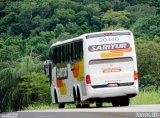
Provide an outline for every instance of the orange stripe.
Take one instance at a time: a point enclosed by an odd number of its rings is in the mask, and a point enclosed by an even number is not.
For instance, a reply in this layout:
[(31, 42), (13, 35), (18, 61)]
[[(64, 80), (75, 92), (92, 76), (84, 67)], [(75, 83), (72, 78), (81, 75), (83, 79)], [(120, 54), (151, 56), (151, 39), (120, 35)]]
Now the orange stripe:
[(63, 87), (63, 81), (61, 80), (57, 80), (57, 84), (58, 88)]
[(114, 53), (127, 52), (133, 51), (132, 50), (131, 46), (130, 48), (124, 49), (112, 50), (109, 52)]
[(78, 62), (74, 64), (74, 70), (72, 71), (73, 73), (73, 75), (76, 79), (79, 75), (79, 62)]

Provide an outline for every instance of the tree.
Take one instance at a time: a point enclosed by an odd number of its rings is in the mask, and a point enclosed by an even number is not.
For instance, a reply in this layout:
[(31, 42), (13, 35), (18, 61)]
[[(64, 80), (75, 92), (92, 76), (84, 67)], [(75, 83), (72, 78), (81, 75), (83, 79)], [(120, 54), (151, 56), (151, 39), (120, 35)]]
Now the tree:
[(111, 2), (112, 8), (114, 11), (121, 11), (125, 9), (125, 7), (129, 6), (129, 2), (128, 4), (127, 0), (109, 0), (110, 4)]
[[(29, 56), (27, 56), (23, 58), (22, 61), (13, 68), (14, 67), (9, 67), (1, 70), (0, 73), (0, 86), (1, 84), (0, 93), (1, 94), (0, 101), (1, 101), (0, 104), (1, 111), (4, 111), (17, 110), (21, 109), (23, 105), (26, 105), (32, 101), (23, 101), (25, 98), (21, 92), (21, 87), (20, 89), (19, 83), (23, 83), (24, 79), (24, 75), (27, 75), (31, 73), (32, 72), (41, 72), (42, 66), (42, 64), (41, 63), (37, 63), (33, 62), (32, 58)], [(46, 81), (45, 79), (44, 81)]]
[(102, 19), (106, 27), (104, 28), (108, 28), (113, 26), (118, 27), (116, 26), (121, 27), (129, 27), (129, 23), (130, 21), (129, 16), (130, 18), (130, 13), (126, 11), (116, 11), (118, 12), (113, 11), (109, 11), (104, 14)]
[(57, 37), (62, 33), (65, 31), (64, 26), (61, 24), (57, 24), (55, 29), (54, 30), (55, 36)]
[(71, 9), (67, 9), (61, 8), (63, 9), (55, 9), (55, 18), (57, 18), (60, 22), (58, 23), (61, 23), (63, 25), (68, 24), (66, 23), (71, 22), (75, 20), (75, 16), (74, 18), (75, 14), (75, 13), (76, 12)]
[(69, 34), (74, 34), (78, 31), (79, 27), (76, 23), (73, 23), (69, 22), (65, 27), (65, 31), (71, 33)]
[(75, 17), (76, 17), (76, 23), (79, 25), (83, 25), (84, 21), (85, 22), (88, 15), (87, 11), (83, 11), (85, 10), (78, 12)]
[(140, 84), (141, 87), (151, 86), (151, 85), (155, 86), (158, 91), (158, 86), (160, 86), (160, 57), (159, 53), (160, 55), (160, 43), (153, 41), (147, 41), (139, 39), (138, 40), (137, 42), (136, 40), (136, 46), (138, 61), (138, 68)]
[(160, 20), (160, 15), (153, 16), (151, 15), (152, 16), (147, 16), (139, 19), (132, 25), (131, 29), (134, 33), (136, 37), (141, 37), (139, 36), (143, 37), (147, 37), (151, 39), (152, 39), (155, 35), (160, 36), (160, 23), (159, 18)]
[(112, 6), (113, 8), (112, 4), (109, 2), (104, 0), (100, 2), (99, 1), (99, 5), (100, 7), (103, 12), (108, 12), (106, 11), (112, 9)]
[[(28, 105), (29, 104), (35, 102), (41, 101), (42, 102), (51, 102), (50, 91), (50, 87), (48, 81), (48, 79), (44, 73), (40, 72), (31, 72), (26, 74), (21, 78), (24, 80), (17, 85), (20, 87), (20, 90), (23, 97), (23, 107), (27, 107)], [(25, 103), (30, 102), (27, 104)]]
[(126, 7), (126, 10), (131, 13), (131, 23), (133, 23), (138, 19), (146, 16), (155, 15), (156, 13), (156, 7), (152, 6), (147, 5), (149, 4), (136, 4), (138, 5), (130, 6)]

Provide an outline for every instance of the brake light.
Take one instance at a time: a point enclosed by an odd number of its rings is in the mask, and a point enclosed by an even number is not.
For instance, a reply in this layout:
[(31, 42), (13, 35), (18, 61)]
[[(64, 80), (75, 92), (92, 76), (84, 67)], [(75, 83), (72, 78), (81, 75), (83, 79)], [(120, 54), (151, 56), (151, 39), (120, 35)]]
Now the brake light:
[(86, 75), (86, 84), (91, 84), (91, 82), (90, 75)]
[(138, 74), (135, 70), (134, 73), (134, 80), (138, 80)]
[(104, 35), (107, 36), (112, 35), (112, 32), (105, 32)]
[(129, 35), (131, 35), (131, 32), (128, 32)]

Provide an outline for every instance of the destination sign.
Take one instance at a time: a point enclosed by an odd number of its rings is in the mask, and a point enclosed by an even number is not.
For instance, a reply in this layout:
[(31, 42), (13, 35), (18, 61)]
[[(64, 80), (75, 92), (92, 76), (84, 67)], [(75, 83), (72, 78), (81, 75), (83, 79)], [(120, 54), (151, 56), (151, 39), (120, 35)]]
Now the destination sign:
[(88, 47), (88, 50), (92, 52), (97, 51), (102, 51), (113, 50), (122, 49), (126, 49), (130, 47), (130, 44), (125, 42), (126, 43), (118, 43), (110, 44), (96, 45), (92, 45)]

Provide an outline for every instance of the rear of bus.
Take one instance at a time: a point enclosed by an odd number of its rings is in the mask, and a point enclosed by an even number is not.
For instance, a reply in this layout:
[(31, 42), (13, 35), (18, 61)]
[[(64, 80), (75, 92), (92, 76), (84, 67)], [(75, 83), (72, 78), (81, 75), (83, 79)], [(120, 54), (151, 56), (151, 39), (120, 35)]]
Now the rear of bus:
[(125, 30), (127, 31), (112, 31), (95, 33), (87, 34), (84, 46), (85, 72), (86, 80), (87, 98), (90, 99), (94, 98), (98, 100), (104, 98), (108, 98), (112, 104), (118, 104), (117, 102), (120, 98), (123, 103), (123, 99), (126, 98), (129, 100), (130, 97), (134, 97), (138, 92), (138, 83), (137, 68), (137, 64), (135, 48), (133, 35), (131, 31)]

